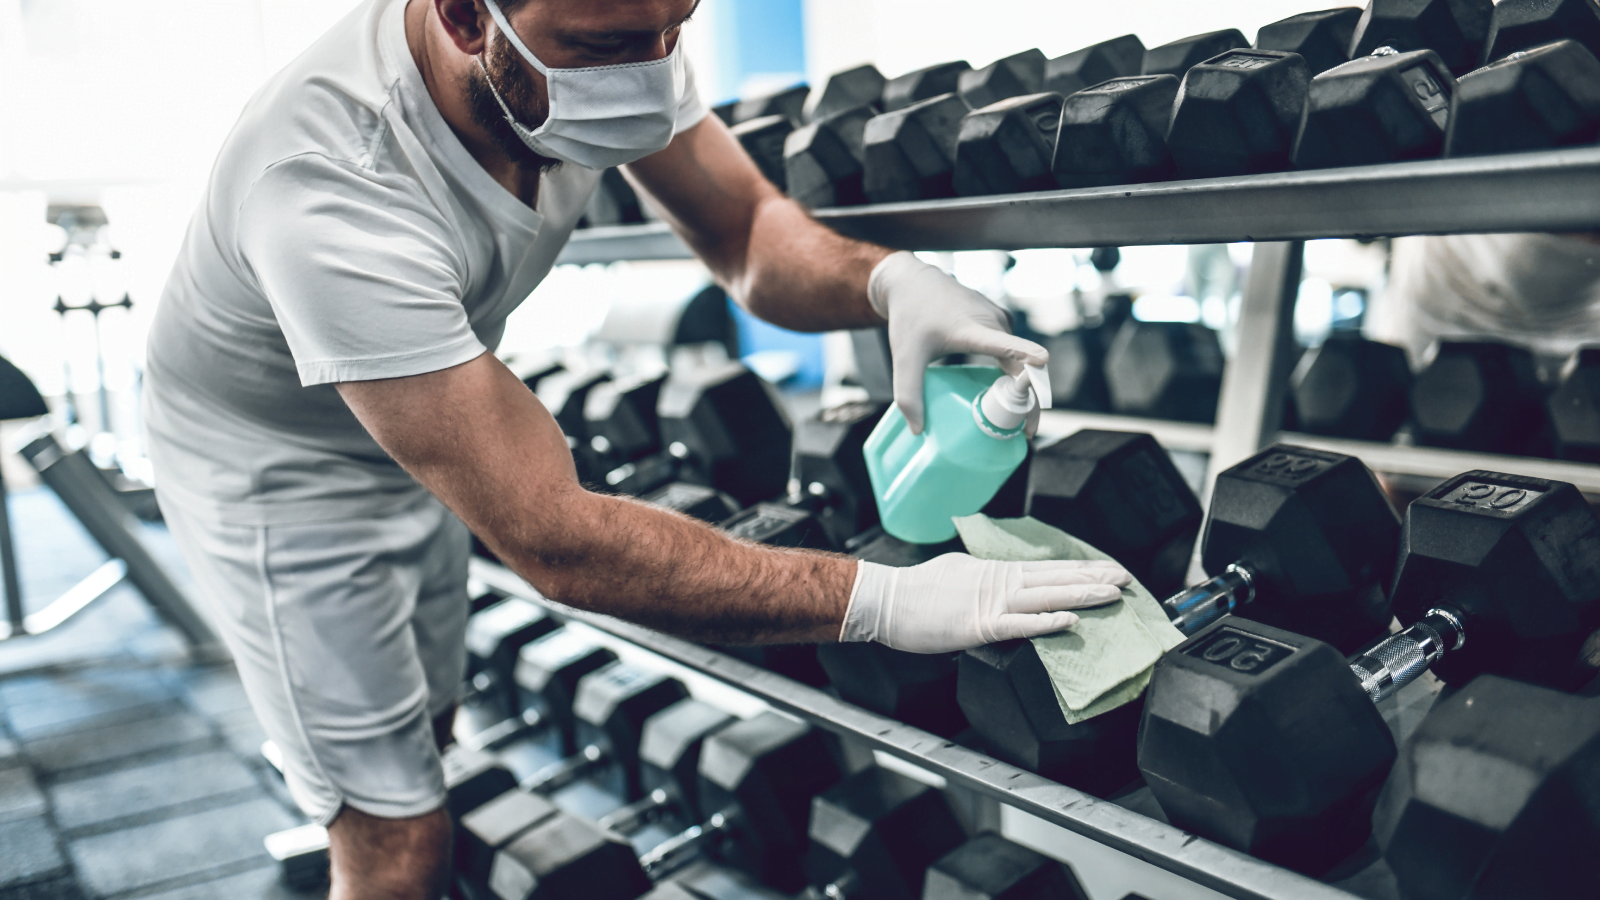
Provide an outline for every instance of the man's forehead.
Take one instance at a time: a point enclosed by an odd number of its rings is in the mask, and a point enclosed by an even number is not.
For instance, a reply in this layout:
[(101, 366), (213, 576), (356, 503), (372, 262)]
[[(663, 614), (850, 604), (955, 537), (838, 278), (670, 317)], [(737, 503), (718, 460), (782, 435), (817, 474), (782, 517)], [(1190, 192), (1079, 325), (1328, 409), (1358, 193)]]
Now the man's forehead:
[(526, 5), (548, 30), (559, 32), (562, 37), (588, 40), (613, 40), (660, 34), (677, 26), (690, 16), (698, 6), (700, 0), (531, 0)]

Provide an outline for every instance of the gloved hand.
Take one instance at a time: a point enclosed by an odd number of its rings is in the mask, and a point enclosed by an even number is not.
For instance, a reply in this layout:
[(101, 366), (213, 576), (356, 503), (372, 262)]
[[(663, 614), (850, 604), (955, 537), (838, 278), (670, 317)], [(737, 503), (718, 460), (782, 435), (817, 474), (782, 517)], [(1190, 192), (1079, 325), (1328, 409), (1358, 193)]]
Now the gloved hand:
[(1008, 374), (1018, 375), (1024, 362), (1043, 366), (1049, 358), (1046, 348), (1011, 334), (1007, 314), (981, 294), (966, 287), (936, 267), (920, 261), (909, 251), (899, 251), (883, 259), (869, 276), (868, 297), (872, 308), (887, 321), (892, 358), (895, 402), (914, 434), (921, 434), (924, 419), (923, 402), (924, 372), (930, 362), (947, 353), (966, 352), (995, 356)]
[(1119, 598), (1121, 587), (1130, 583), (1130, 573), (1112, 561), (1091, 560), (1010, 562), (978, 559), (963, 553), (950, 553), (913, 567), (899, 568), (861, 561), (839, 641), (875, 641), (897, 649), (918, 653), (951, 652), (1008, 639), (1031, 637), (1058, 632), (1076, 624), (1079, 617), (1065, 610), (1106, 604)]

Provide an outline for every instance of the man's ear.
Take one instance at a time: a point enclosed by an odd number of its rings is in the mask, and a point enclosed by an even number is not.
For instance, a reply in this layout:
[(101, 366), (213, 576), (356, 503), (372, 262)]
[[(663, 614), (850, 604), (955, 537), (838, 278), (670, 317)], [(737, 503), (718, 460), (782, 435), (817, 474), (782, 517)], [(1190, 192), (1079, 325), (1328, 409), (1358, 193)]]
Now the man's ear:
[(460, 51), (468, 56), (476, 56), (485, 50), (487, 42), (487, 29), (492, 19), (486, 7), (478, 0), (431, 0), (445, 32)]

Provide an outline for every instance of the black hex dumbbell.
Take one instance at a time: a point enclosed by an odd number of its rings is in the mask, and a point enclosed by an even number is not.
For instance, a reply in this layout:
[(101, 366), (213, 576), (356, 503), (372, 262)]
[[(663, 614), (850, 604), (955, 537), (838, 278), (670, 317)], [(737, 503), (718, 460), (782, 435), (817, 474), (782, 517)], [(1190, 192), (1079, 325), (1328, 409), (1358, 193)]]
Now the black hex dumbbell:
[(1295, 370), (1291, 390), (1298, 419), (1298, 429), (1308, 433), (1375, 441), (1388, 441), (1410, 415), (1409, 392), (1413, 378), (1403, 348), (1368, 340), (1353, 333), (1334, 333), (1318, 348), (1308, 351)]
[(1362, 9), (1345, 7), (1298, 14), (1263, 26), (1257, 33), (1255, 49), (1298, 53), (1304, 57), (1312, 74), (1316, 75), (1349, 61), (1351, 44), (1355, 28), (1362, 15)]
[(1088, 895), (1070, 867), (1006, 839), (995, 833), (989, 832), (978, 835), (936, 861), (928, 870), (922, 900), (1088, 900)]
[(1546, 391), (1539, 379), (1533, 355), (1525, 348), (1494, 341), (1446, 341), (1440, 341), (1429, 364), (1414, 378), (1410, 393), (1414, 436), (1418, 443), (1464, 450), (1540, 456), (1549, 454), (1550, 428), (1545, 406)]
[(1237, 29), (1226, 29), (1188, 37), (1146, 50), (1143, 59), (1140, 74), (1147, 75), (1169, 74), (1182, 79), (1190, 68), (1232, 49), (1250, 47), (1249, 43)]
[(810, 886), (802, 896), (809, 900), (921, 900), (926, 872), (930, 865), (963, 842), (965, 833), (940, 791), (896, 772), (874, 766), (856, 773), (812, 799), (806, 866)]
[(1389, 47), (1402, 52), (1425, 49), (1434, 50), (1455, 75), (1465, 74), (1479, 64), (1493, 9), (1493, 0), (1370, 0), (1352, 36), (1350, 58), (1369, 56), (1380, 47)]
[(1592, 142), (1600, 131), (1600, 63), (1589, 49), (1573, 40), (1563, 40), (1518, 52), (1460, 77), (1445, 143), (1444, 156), (1454, 157), (1555, 148)]
[(1098, 43), (1046, 61), (1042, 90), (1058, 93), (1064, 97), (1111, 79), (1140, 74), (1146, 49), (1136, 35), (1129, 34)]
[(1180, 177), (1195, 178), (1251, 174), (1287, 169), (1304, 108), (1311, 75), (1304, 58), (1297, 54), (1263, 50), (1233, 49), (1190, 67), (1183, 76), (1166, 141)]
[(897, 202), (948, 197), (954, 195), (953, 174), (960, 125), (969, 108), (959, 96), (953, 93), (939, 94), (909, 105), (896, 107), (889, 104), (886, 86), (885, 112), (868, 121), (863, 136), (863, 188), (868, 200), (874, 203)]
[(1374, 706), (1429, 670), (1449, 683), (1462, 683), (1486, 671), (1570, 690), (1593, 672), (1579, 660), (1583, 643), (1600, 622), (1600, 523), (1572, 485), (1475, 470), (1455, 477), (1413, 503), (1407, 514), (1393, 599), (1396, 615), (1410, 626), (1349, 660), (1319, 641), (1241, 618), (1221, 619), (1164, 657), (1153, 674), (1140, 735), (1139, 767), (1173, 824), (1269, 860), (1316, 873), (1365, 842), (1376, 794), (1396, 756), (1393, 738)]
[[(1357, 458), (1278, 444), (1217, 476), (1202, 547), (1202, 563), (1214, 576), (1161, 602), (1177, 629), (1191, 635), (1230, 611), (1256, 616), (1338, 644), (1348, 652), (1382, 634), (1389, 621), (1388, 583), (1393, 571), (1399, 522), (1372, 473)], [(1072, 723), (1061, 710), (1045, 668), (1030, 640), (1002, 642), (969, 650), (960, 655), (958, 693), (961, 708), (990, 751), (1003, 760), (1092, 793), (1108, 795), (1134, 778), (1133, 748), (1140, 717), (1139, 703), (1131, 703), (1097, 716)], [(1103, 482), (1124, 490), (1137, 489), (1137, 478)], [(1160, 491), (1181, 494), (1168, 474)]]
[(1483, 675), (1435, 705), (1402, 750), (1377, 803), (1373, 832), (1404, 896), (1417, 900), (1467, 900), (1494, 896), (1577, 897), (1591, 893), (1600, 876), (1592, 848), (1600, 839), (1600, 785), (1592, 775), (1600, 766), (1600, 699), (1585, 698), (1493, 675)]
[(1007, 98), (973, 110), (965, 115), (959, 126), (952, 183), (956, 194), (964, 196), (1026, 192), (1056, 187), (1051, 165), (1062, 112), (1062, 97), (1054, 93), (1033, 93)]
[(1309, 84), (1304, 117), (1292, 148), (1293, 165), (1302, 168), (1373, 164), (1438, 156), (1443, 149), (1456, 82), (1442, 60), (1431, 49), (1401, 53), (1385, 47), (1372, 54), (1320, 73)]

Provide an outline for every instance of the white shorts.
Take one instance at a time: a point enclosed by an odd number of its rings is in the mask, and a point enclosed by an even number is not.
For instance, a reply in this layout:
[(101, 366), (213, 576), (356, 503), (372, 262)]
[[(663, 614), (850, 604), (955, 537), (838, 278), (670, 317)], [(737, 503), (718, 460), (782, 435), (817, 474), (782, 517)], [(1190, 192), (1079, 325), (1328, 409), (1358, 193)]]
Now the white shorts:
[(380, 518), (257, 527), (216, 524), (188, 514), (174, 503), (162, 504), (166, 519), (238, 668), (245, 689), (266, 733), (282, 750), (287, 784), (299, 807), (318, 824), (329, 824), (344, 804), (373, 816), (404, 819), (442, 807), (447, 796), (431, 721), (455, 704), (464, 672), (469, 538), (467, 528), (436, 499), (427, 496), (402, 512)]

